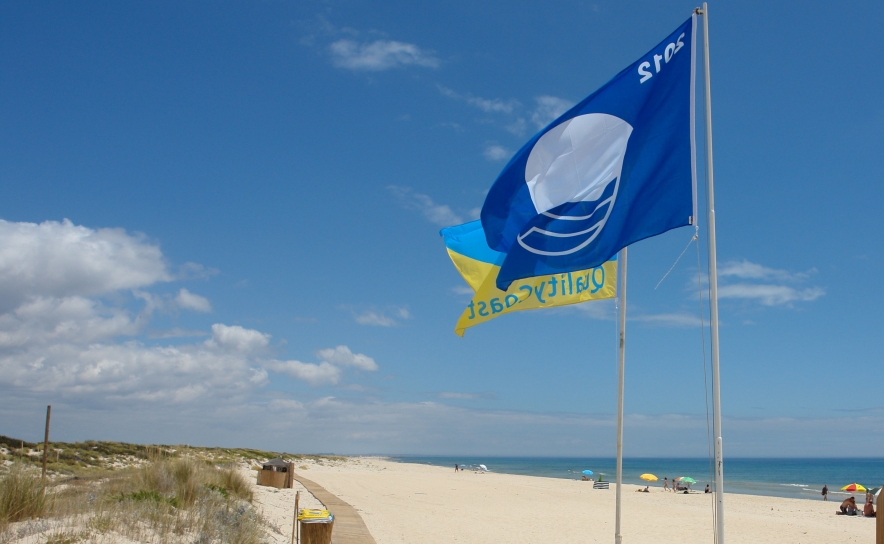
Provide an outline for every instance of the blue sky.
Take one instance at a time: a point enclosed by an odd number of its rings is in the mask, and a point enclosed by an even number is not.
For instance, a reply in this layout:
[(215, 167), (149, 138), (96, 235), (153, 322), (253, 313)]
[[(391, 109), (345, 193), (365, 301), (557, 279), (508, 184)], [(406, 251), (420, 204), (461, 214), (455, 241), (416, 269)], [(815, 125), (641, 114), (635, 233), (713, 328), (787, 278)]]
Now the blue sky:
[[(689, 17), (694, 4), (679, 2), (561, 2), (556, 4), (473, 2), (302, 2), (254, 3), (6, 3), (0, 10), (0, 393), (1, 434), (39, 439), (45, 405), (53, 404), (53, 435), (60, 440), (98, 439), (259, 447), (290, 451), (360, 453), (614, 455), (616, 368), (614, 305), (606, 302), (508, 315), (455, 337), (454, 323), (469, 299), (438, 235), (439, 228), (474, 218), (502, 165), (535, 131), (642, 55)], [(721, 292), (721, 360), (725, 455), (874, 455), (884, 444), (882, 333), (882, 160), (884, 144), (881, 2), (833, 5), (733, 2), (710, 6), (716, 194)], [(654, 288), (687, 244), (693, 231), (681, 228), (630, 248), (625, 455), (705, 455), (707, 450), (696, 248), (692, 245), (658, 289)]]

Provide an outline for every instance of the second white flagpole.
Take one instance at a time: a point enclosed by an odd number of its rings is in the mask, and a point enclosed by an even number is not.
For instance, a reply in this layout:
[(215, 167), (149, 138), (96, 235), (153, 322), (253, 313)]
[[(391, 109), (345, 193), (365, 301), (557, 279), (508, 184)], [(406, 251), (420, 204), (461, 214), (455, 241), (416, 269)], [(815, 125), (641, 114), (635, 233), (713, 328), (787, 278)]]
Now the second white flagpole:
[(616, 454), (616, 498), (615, 531), (615, 544), (621, 544), (622, 539), (621, 530), (622, 465), (623, 430), (624, 408), (625, 347), (626, 307), (627, 247), (621, 250), (618, 264), (619, 314), (619, 375), (617, 429)]
[(707, 206), (709, 269), (710, 313), (712, 376), (713, 417), (715, 497), (715, 540), (716, 544), (724, 544), (723, 493), (723, 465), (719, 362), (719, 339), (717, 277), (717, 258), (713, 171), (711, 110), (711, 93), (708, 26), (708, 4), (704, 1), (700, 14), (704, 16), (703, 35), (705, 71), (705, 92), (707, 175)]

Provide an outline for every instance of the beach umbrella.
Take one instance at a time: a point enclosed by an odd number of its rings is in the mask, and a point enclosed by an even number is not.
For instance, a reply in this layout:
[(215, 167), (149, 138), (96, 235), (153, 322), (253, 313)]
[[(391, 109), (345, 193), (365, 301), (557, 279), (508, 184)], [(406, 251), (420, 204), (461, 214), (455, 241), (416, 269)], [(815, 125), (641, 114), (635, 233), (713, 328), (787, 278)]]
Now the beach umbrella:
[(692, 484), (697, 482), (692, 478), (683, 476), (681, 477), (676, 478), (677, 481), (679, 481), (683, 483), (687, 483)]
[(479, 467), (480, 468), (484, 471), (486, 471), (488, 470), (486, 466), (484, 464), (480, 464)]
[(641, 479), (647, 481), (657, 481), (658, 479), (659, 478), (654, 475), (649, 473), (645, 473), (640, 476)]
[(841, 491), (856, 492), (865, 492), (867, 488), (857, 483), (852, 483), (841, 488)]
[(881, 488), (879, 487), (877, 487), (870, 490), (869, 491), (872, 495), (877, 496), (880, 492)]
[(583, 470), (582, 473), (587, 476), (590, 476), (594, 474), (593, 471), (589, 470)]

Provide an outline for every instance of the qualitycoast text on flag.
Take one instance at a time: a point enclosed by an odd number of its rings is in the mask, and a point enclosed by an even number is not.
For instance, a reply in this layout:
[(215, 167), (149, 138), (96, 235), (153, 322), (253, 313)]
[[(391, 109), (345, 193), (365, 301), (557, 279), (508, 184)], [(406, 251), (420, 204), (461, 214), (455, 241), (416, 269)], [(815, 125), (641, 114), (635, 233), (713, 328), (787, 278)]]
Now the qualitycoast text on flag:
[(507, 313), (523, 310), (567, 305), (593, 300), (612, 298), (616, 295), (616, 261), (612, 260), (591, 269), (534, 277), (515, 282), (506, 293), (497, 288), (495, 280), (506, 255), (489, 249), (480, 220), (441, 230), (448, 252), (455, 266), (475, 293), (473, 298), (457, 322), (455, 332), (462, 337), (466, 329)]
[(480, 217), (489, 247), (505, 255), (496, 280), (497, 287), (505, 292), (513, 280), (578, 271), (600, 266), (628, 244), (692, 223), (696, 215), (696, 198), (694, 126), (695, 15), (666, 39), (602, 87), (532, 137), (508, 163), (487, 195)]

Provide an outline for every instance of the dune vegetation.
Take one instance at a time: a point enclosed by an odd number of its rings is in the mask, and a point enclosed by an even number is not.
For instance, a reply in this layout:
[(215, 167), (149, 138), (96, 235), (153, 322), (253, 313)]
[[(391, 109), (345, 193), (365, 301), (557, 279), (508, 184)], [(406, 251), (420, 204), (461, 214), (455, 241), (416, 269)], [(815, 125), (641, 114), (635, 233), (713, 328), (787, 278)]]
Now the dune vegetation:
[[(265, 541), (267, 525), (252, 505), (252, 484), (243, 468), (254, 467), (279, 454), (253, 449), (195, 448), (184, 446), (148, 446), (111, 442), (50, 443), (46, 480), (41, 479), (42, 445), (0, 436), (0, 544), (23, 541), (53, 544), (72, 544), (78, 542), (97, 542), (202, 543), (215, 542), (250, 544)], [(337, 458), (285, 455), (292, 460), (310, 458), (333, 463)]]

